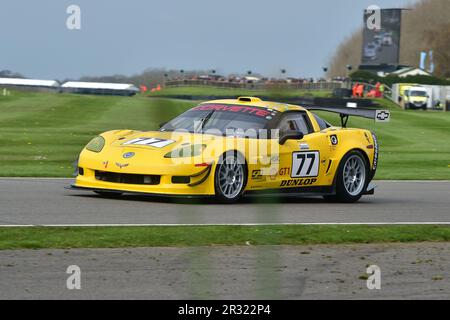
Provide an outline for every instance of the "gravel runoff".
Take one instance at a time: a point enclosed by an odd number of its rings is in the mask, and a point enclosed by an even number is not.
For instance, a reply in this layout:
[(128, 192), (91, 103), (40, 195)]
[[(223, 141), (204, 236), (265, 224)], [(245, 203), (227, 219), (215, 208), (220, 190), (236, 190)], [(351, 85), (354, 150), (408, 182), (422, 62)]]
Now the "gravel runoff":
[[(415, 243), (409, 244), (320, 245), (298, 246), (254, 246), (250, 245), (225, 247), (220, 246), (177, 248), (172, 247), (105, 249), (35, 250), (0, 250), (0, 299), (450, 299), (450, 243)], [(381, 289), (368, 290), (366, 269), (368, 265), (377, 265), (381, 271)], [(69, 276), (66, 272), (69, 265), (78, 265), (81, 271), (81, 289), (67, 290), (66, 281)]]

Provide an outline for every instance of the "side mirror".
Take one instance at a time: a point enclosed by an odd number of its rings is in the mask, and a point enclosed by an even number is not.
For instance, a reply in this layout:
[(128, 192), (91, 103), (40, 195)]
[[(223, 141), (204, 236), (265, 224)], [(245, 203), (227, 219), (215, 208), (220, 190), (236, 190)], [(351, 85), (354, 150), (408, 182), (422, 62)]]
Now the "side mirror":
[(288, 140), (299, 140), (303, 139), (304, 135), (302, 132), (298, 131), (288, 131), (280, 133), (279, 142), (280, 145), (284, 145), (284, 143)]
[(167, 121), (163, 122), (162, 121), (159, 125), (159, 128), (162, 128), (166, 123), (167, 125)]

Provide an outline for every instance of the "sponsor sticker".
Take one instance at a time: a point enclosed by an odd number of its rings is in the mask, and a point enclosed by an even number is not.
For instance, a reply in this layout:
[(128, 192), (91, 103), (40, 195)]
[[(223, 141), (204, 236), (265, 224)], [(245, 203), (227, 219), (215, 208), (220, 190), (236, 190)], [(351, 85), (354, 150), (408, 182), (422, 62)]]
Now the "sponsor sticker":
[(130, 165), (127, 163), (123, 164), (118, 162), (115, 163), (116, 165), (117, 166), (121, 169), (125, 167), (127, 167)]
[(310, 146), (309, 148), (309, 144), (305, 143), (301, 143), (300, 146), (300, 150), (309, 150)]
[(237, 105), (214, 104), (204, 104), (196, 107), (191, 110), (209, 111), (207, 110), (224, 111), (236, 113), (243, 113), (253, 115), (259, 117), (266, 117), (271, 115), (275, 111), (269, 111), (268, 109), (261, 107), (257, 107)]
[(127, 159), (132, 157), (136, 154), (133, 152), (128, 152), (123, 154), (123, 158)]
[(280, 185), (282, 187), (302, 186), (306, 186), (314, 184), (317, 180), (317, 178), (307, 178), (303, 179), (299, 179), (283, 180)]
[(170, 140), (154, 138), (146, 138), (142, 137), (144, 138), (136, 138), (126, 142), (121, 145), (141, 145), (154, 147), (158, 148), (162, 148), (175, 142), (174, 140)]
[(378, 122), (389, 122), (390, 120), (390, 111), (386, 110), (376, 110), (376, 114), (375, 121)]
[(378, 161), (378, 157), (379, 149), (377, 137), (373, 132), (372, 134), (374, 145), (374, 153), (373, 166), (373, 170), (375, 170), (377, 169)]
[(252, 173), (251, 179), (257, 181), (261, 181), (265, 180), (265, 177), (262, 175), (261, 170), (253, 170)]
[(330, 139), (332, 145), (336, 145), (338, 144), (338, 140), (337, 135), (332, 135), (331, 134)]
[(278, 173), (277, 169), (275, 168), (274, 167), (271, 171), (271, 175), (270, 173), (269, 177), (272, 181), (276, 180)]

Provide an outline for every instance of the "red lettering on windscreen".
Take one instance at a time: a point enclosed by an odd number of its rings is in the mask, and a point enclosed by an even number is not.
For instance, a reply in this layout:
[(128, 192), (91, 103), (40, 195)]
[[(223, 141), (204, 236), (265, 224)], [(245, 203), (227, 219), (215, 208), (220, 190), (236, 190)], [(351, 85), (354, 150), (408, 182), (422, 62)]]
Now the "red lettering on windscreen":
[(225, 111), (238, 113), (242, 113), (254, 115), (260, 117), (264, 117), (268, 116), (272, 113), (271, 112), (259, 107), (252, 107), (232, 105), (209, 104), (205, 104), (207, 105), (201, 105), (194, 108), (191, 110), (202, 111), (212, 110), (221, 111)]

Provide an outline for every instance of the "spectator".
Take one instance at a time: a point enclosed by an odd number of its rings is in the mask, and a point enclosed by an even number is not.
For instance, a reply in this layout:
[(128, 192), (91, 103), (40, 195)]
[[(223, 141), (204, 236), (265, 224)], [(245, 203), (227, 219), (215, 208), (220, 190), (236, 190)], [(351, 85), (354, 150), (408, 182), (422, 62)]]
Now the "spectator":
[(384, 98), (385, 86), (384, 84), (380, 83), (379, 90), (381, 99), (382, 98)]
[(357, 97), (357, 89), (359, 85), (359, 83), (355, 83), (352, 88), (352, 97)]
[(360, 84), (357, 86), (356, 95), (357, 93), (357, 97), (362, 98), (364, 95), (364, 84)]

